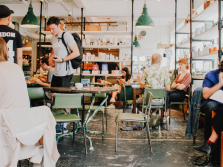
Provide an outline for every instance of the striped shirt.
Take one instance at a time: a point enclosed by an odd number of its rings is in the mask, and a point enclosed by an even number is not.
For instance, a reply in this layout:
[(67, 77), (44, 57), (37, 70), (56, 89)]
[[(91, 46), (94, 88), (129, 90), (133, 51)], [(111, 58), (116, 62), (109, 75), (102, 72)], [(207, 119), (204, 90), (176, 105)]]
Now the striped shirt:
[(187, 73), (181, 80), (180, 77), (181, 74), (177, 75), (177, 76), (174, 82), (177, 84), (182, 84), (186, 86), (183, 90), (184, 90), (186, 93), (189, 86), (190, 88), (191, 78), (191, 74), (189, 73)]

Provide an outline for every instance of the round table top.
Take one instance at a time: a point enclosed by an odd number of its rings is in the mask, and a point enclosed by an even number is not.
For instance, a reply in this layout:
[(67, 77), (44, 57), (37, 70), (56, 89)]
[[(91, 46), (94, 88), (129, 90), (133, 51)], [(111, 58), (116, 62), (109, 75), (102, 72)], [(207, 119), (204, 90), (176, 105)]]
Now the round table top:
[(46, 91), (51, 91), (53, 93), (95, 93), (93, 94), (108, 93), (117, 91), (119, 90), (114, 88), (100, 87), (83, 87), (82, 89), (78, 89), (75, 87), (44, 87), (43, 89)]

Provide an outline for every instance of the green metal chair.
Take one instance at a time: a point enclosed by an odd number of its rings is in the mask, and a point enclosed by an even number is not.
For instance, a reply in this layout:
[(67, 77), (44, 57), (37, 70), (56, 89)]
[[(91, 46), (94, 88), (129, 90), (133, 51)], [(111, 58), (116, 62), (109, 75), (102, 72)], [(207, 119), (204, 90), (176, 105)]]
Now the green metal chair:
[[(187, 100), (187, 102), (182, 101), (184, 102), (171, 102), (170, 105), (173, 104), (183, 105), (182, 106), (184, 119), (185, 121), (185, 114), (184, 109), (184, 105), (187, 105), (187, 108), (189, 108), (190, 96), (190, 90), (191, 92), (190, 88), (190, 86), (187, 90), (187, 95), (186, 93), (185, 97)], [(171, 107), (169, 107), (169, 114), (171, 117)], [(170, 123), (170, 118), (169, 120), (169, 125)]]
[[(160, 109), (165, 109), (166, 103), (166, 90), (164, 89), (154, 89), (146, 88), (145, 90), (144, 97), (147, 92), (151, 92), (153, 95), (153, 99), (164, 99), (164, 105), (151, 105), (151, 109), (159, 109), (159, 116), (160, 114), (161, 116), (161, 111)], [(159, 124), (159, 132), (161, 135), (161, 127)], [(147, 106), (142, 105), (142, 110), (145, 110), (143, 109)]]
[(36, 104), (38, 100), (41, 101), (43, 101), (44, 106), (46, 104), (45, 101), (45, 94), (43, 88), (44, 87), (29, 87), (27, 88), (29, 97), (30, 100), (36, 100)]
[[(74, 144), (75, 136), (75, 123), (78, 125), (79, 122), (81, 122), (81, 118), (79, 116), (78, 108), (81, 108), (82, 104), (82, 98), (83, 94), (64, 94), (54, 93), (53, 95), (53, 99), (52, 108), (60, 108), (62, 109), (67, 108), (76, 109), (77, 113), (77, 115), (75, 114), (70, 114), (66, 109), (67, 114), (60, 114), (54, 115), (54, 117), (57, 123), (64, 123), (73, 122), (73, 132), (63, 134), (57, 137), (57, 144), (61, 137), (71, 135), (73, 138), (73, 142)], [(85, 147), (86, 155), (87, 153), (86, 137), (85, 130), (85, 125), (83, 125)], [(64, 129), (63, 127), (62, 129)]]
[(123, 84), (124, 99), (123, 103), (124, 101), (124, 107), (123, 111), (125, 114), (126, 110), (128, 104), (133, 104), (133, 90), (132, 85), (135, 85), (133, 84)]
[(153, 153), (153, 150), (151, 144), (151, 140), (149, 128), (149, 118), (151, 107), (152, 100), (153, 96), (151, 92), (147, 92), (147, 94), (145, 90), (144, 97), (147, 98), (143, 100), (143, 106), (145, 106), (145, 112), (142, 111), (142, 114), (123, 113), (121, 113), (117, 115), (115, 120), (116, 124), (116, 142), (115, 151), (117, 151), (118, 139), (118, 130), (119, 122), (122, 121), (127, 121), (142, 122), (146, 123), (147, 133), (148, 141), (150, 145), (151, 153)]
[(124, 113), (126, 110), (126, 108), (128, 104), (133, 104), (133, 90), (131, 86), (131, 85), (135, 85), (133, 84), (124, 84), (123, 83), (122, 88), (121, 92), (117, 95), (117, 98), (118, 96), (117, 101), (123, 101), (124, 106), (123, 111)]
[[(104, 135), (104, 114), (106, 118), (106, 131), (107, 129), (107, 108), (103, 106), (101, 106), (98, 111), (101, 112), (102, 112), (103, 116), (102, 114), (102, 129)], [(90, 111), (94, 112), (98, 107), (99, 106), (95, 106), (95, 105), (91, 107), (91, 109), (90, 106), (91, 105), (85, 105), (85, 111), (87, 111), (90, 109)], [(103, 93), (99, 94), (95, 94), (95, 97), (102, 98), (106, 98), (107, 94), (106, 96), (106, 93)], [(93, 94), (89, 93), (85, 93), (85, 95), (84, 93), (85, 97), (93, 97)], [(79, 110), (83, 110), (83, 109), (82, 105), (79, 109)], [(107, 104), (107, 101), (106, 102)]]

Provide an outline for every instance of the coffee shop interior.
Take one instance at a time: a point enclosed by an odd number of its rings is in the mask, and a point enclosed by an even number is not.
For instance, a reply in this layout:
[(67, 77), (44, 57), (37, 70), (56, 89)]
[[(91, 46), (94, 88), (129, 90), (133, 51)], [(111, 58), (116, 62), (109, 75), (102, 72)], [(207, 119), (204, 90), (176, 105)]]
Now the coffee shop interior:
[[(22, 68), (27, 87), (31, 107), (37, 112), (44, 112), (52, 116), (56, 125), (53, 129), (56, 141), (53, 151), (58, 150), (56, 158), (47, 157), (52, 146), (46, 147), (51, 143), (44, 138), (52, 132), (44, 129), (42, 152), (41, 166), (49, 167), (53, 164), (58, 167), (89, 166), (105, 167), (112, 166), (152, 166), (156, 167), (205, 166), (223, 166), (223, 152), (221, 144), (221, 136), (212, 148), (212, 156), (201, 151), (197, 152), (193, 147), (204, 145), (205, 125), (205, 113), (200, 112), (197, 118), (190, 112), (196, 104), (191, 100), (197, 88), (202, 87), (206, 74), (213, 70), (220, 68), (218, 64), (222, 59), (222, 45), (221, 41), (222, 35), (222, 18), (221, 14), (223, 7), (221, 0), (0, 0), (0, 5), (4, 5), (15, 12), (12, 15), (12, 24), (8, 25), (21, 33), (23, 46), (22, 51), (23, 63)], [(79, 34), (81, 50), (83, 54), (80, 66), (75, 69), (69, 87), (56, 88), (42, 84), (34, 79), (40, 76), (48, 76), (48, 70), (43, 68), (43, 60), (53, 60), (52, 56), (54, 47), (51, 42), (52, 32), (47, 23), (52, 16), (60, 18), (60, 29), (71, 34)], [(170, 85), (170, 90), (174, 90), (175, 79), (182, 73), (189, 76), (188, 82), (184, 92), (182, 101), (166, 101), (168, 95), (166, 85)], [(38, 166), (37, 160), (31, 156), (17, 157), (19, 167)], [(151, 76), (151, 81), (162, 72), (166, 72), (152, 89), (143, 89), (141, 85), (149, 85), (150, 81), (146, 79), (155, 66), (158, 70)], [(186, 135), (190, 117), (197, 122), (197, 134)], [(153, 65), (158, 56), (159, 61), (158, 67)], [(15, 139), (25, 145), (20, 136)], [(51, 91), (50, 100), (46, 98), (46, 94)], [(162, 88), (155, 86), (165, 82)], [(154, 100), (159, 99), (158, 106)], [(3, 150), (2, 155), (4, 162)], [(129, 76), (129, 80), (125, 79)]]

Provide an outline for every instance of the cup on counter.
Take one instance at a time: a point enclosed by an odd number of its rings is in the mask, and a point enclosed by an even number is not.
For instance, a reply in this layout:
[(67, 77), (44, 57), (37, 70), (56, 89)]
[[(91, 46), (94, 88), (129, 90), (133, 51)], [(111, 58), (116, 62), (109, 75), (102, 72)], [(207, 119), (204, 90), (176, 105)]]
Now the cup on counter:
[(82, 89), (83, 88), (83, 84), (81, 83), (75, 83), (75, 87), (78, 89)]
[(73, 87), (74, 86), (74, 82), (70, 82), (70, 87)]

